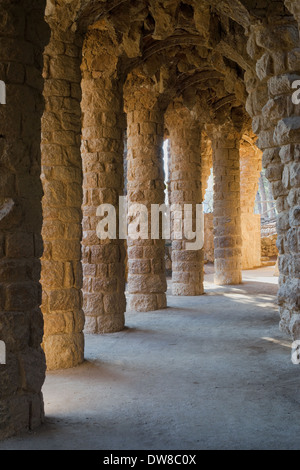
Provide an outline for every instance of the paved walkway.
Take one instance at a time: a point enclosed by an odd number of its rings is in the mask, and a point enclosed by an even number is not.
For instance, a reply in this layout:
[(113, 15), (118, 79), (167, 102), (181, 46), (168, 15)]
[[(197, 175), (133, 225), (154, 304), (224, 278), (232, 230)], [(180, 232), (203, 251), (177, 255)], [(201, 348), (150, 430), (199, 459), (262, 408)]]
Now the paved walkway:
[(48, 373), (44, 388), (44, 393), (47, 421), (40, 431), (2, 442), (0, 449), (105, 449), (109, 450), (156, 449), (300, 449), (300, 368), (290, 363), (291, 343), (278, 329), (279, 318), (276, 303), (277, 279), (270, 268), (244, 272), (244, 285), (231, 287), (217, 287), (212, 284), (212, 267), (206, 266), (206, 295), (194, 298), (176, 298), (169, 295), (169, 309), (158, 312), (127, 315), (127, 330), (109, 336), (86, 336), (86, 363), (73, 370)]

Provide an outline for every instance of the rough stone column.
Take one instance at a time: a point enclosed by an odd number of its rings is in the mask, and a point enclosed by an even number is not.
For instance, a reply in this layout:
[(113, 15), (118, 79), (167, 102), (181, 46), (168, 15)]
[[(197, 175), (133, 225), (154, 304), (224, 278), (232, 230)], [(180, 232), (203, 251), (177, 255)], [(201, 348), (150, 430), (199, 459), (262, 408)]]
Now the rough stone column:
[(299, 29), (299, 33), (300, 31), (300, 8), (299, 1), (297, 0), (284, 0), (285, 5), (294, 16), (298, 23)]
[(124, 188), (124, 177), (123, 162), (124, 144), (123, 140), (124, 128), (124, 121), (122, 84), (114, 75), (117, 60), (114, 49), (106, 49), (107, 57), (103, 52), (102, 45), (105, 44), (106, 36), (104, 31), (93, 31), (88, 34), (84, 48), (82, 70), (83, 74), (82, 87), (83, 97), (82, 102), (83, 120), (82, 143), (82, 152), (84, 179), (83, 186), (84, 190), (83, 211), (83, 239), (84, 309), (86, 317), (86, 332), (94, 334), (118, 332), (124, 328), (125, 320), (124, 313), (126, 309), (125, 292), (125, 253), (124, 240), (119, 240), (117, 231), (117, 240), (101, 240), (97, 237), (96, 230), (100, 217), (96, 216), (97, 208), (102, 204), (110, 204), (114, 206), (118, 218), (119, 196), (123, 196)]
[(258, 184), (262, 166), (262, 154), (252, 141), (242, 140), (240, 148), (241, 187), (241, 213), (242, 235), (242, 269), (250, 269), (261, 266), (261, 222), (259, 214), (254, 214), (255, 201), (258, 188)]
[(0, 53), (0, 80), (5, 81), (7, 94), (6, 105), (0, 103), (0, 340), (6, 343), (6, 365), (1, 354), (0, 375), (0, 439), (8, 437), (18, 432), (35, 429), (40, 425), (44, 418), (43, 400), (41, 389), (45, 376), (45, 357), (41, 347), (43, 328), (43, 318), (39, 307), (41, 303), (40, 270), (40, 258), (42, 254), (42, 240), (41, 236), (42, 218), (42, 188), (40, 180), (41, 166), (40, 142), (41, 138), (41, 118), (43, 110), (42, 91), (43, 87), (42, 70), (42, 50), (48, 39), (49, 30), (44, 20), (45, 1), (26, 1), (13, 2), (3, 0), (1, 4)]
[(81, 40), (70, 31), (65, 32), (53, 25), (51, 40), (44, 53), (45, 101), (45, 110), (42, 121), (42, 179), (44, 192), (43, 203), (43, 230), (44, 252), (42, 260), (42, 272), (43, 302), (42, 307), (45, 325), (43, 346), (46, 354), (47, 366), (49, 370), (75, 367), (84, 361), (84, 340), (83, 335), (84, 317), (82, 309), (82, 293), (81, 241), (82, 235), (81, 223), (82, 219), (81, 205), (82, 201), (82, 168), (80, 150), (81, 116), (80, 106), (81, 94), (80, 86)]
[(277, 227), (278, 236), (277, 245), (279, 252), (279, 288), (278, 299), (281, 319), (280, 326), (282, 330), (295, 339), (300, 339), (300, 277), (299, 273), (300, 207), (299, 203), (300, 189), (300, 106), (292, 102), (292, 96), (295, 91), (292, 87), (293, 82), (300, 79), (300, 64), (298, 26), (293, 19), (286, 17), (284, 22), (279, 18), (273, 18), (269, 27), (258, 25), (252, 29), (252, 33), (249, 38), (248, 51), (256, 61), (256, 82), (253, 76), (246, 76), (246, 82), (249, 95), (247, 106), (248, 111), (253, 117), (253, 130), (259, 137), (258, 146), (263, 152), (263, 166), (266, 170), (266, 176), (272, 184), (272, 189), (278, 212)]
[[(190, 204), (193, 208), (193, 230), (195, 230), (195, 213), (196, 205), (202, 203), (202, 186), (201, 181), (202, 177), (201, 170), (201, 135), (202, 131), (200, 123), (194, 118), (189, 110), (179, 103), (176, 103), (169, 107), (167, 114), (167, 123), (170, 134), (171, 154), (170, 176), (171, 186), (171, 204), (179, 204), (183, 209), (185, 204)], [(186, 245), (187, 241), (184, 237), (180, 240), (174, 239), (174, 230), (172, 230), (172, 295), (195, 296), (202, 295), (204, 291), (203, 287), (204, 269), (204, 256), (203, 249), (199, 250), (187, 250)]]
[(213, 148), (214, 193), (214, 236), (215, 258), (215, 283), (218, 285), (231, 285), (240, 284), (242, 280), (241, 267), (241, 248), (242, 244), (241, 231), (240, 186), (240, 158), (239, 153), (240, 135), (231, 124), (225, 124), (214, 131), (212, 140)]
[(128, 204), (143, 204), (148, 208), (149, 220), (149, 235), (148, 240), (136, 240), (128, 239), (128, 260), (129, 265), (128, 288), (130, 299), (130, 309), (143, 312), (161, 309), (166, 307), (166, 293), (167, 288), (165, 266), (165, 240), (152, 240), (150, 231), (151, 209), (151, 204), (164, 204), (164, 192), (163, 149), (164, 123), (164, 114), (160, 108), (156, 95), (151, 89), (151, 85), (136, 87), (136, 81), (128, 79), (125, 90), (126, 108), (128, 124)]

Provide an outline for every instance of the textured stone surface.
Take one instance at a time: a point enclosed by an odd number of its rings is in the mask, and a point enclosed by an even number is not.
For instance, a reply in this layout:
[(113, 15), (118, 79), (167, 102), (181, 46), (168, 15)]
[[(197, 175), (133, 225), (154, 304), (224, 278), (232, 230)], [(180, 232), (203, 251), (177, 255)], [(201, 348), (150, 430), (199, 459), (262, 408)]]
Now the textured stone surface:
[(86, 318), (85, 332), (90, 333), (110, 333), (123, 330), (125, 322), (124, 313), (126, 309), (125, 292), (125, 253), (124, 240), (100, 240), (97, 236), (96, 229), (100, 219), (97, 215), (97, 208), (102, 204), (110, 204), (114, 206), (118, 217), (119, 196), (123, 195), (123, 138), (124, 128), (122, 88), (114, 78), (115, 68), (115, 61), (103, 66), (102, 45), (107, 38), (106, 31), (93, 30), (86, 38), (83, 52), (82, 75), (82, 90), (83, 94), (82, 105), (83, 119), (82, 142), (82, 153), (84, 178), (83, 185), (84, 196), (83, 201), (83, 248), (82, 255), (84, 282), (83, 290), (84, 296), (84, 310)]
[(240, 146), (240, 162), (241, 180), (240, 184), (241, 192), (241, 216), (242, 238), (242, 269), (252, 269), (261, 265), (261, 224), (260, 215), (254, 213), (255, 200), (258, 189), (258, 185), (260, 174), (262, 167), (262, 158), (261, 151), (255, 145), (253, 139), (248, 136), (244, 136)]
[(240, 173), (240, 159), (239, 150), (241, 137), (238, 131), (229, 123), (219, 127), (214, 130), (212, 142), (213, 142), (214, 184), (214, 237), (215, 259), (215, 284), (222, 285), (240, 284), (242, 280), (241, 269), (241, 249), (242, 245), (241, 228)]
[(278, 256), (278, 249), (276, 245), (277, 239), (277, 235), (272, 235), (274, 236), (264, 237), (261, 240), (261, 249), (262, 257), (271, 257)]
[[(258, 145), (263, 151), (263, 164), (266, 169), (266, 177), (270, 180), (278, 212), (277, 227), (278, 234), (277, 245), (279, 252), (279, 288), (278, 300), (281, 318), (280, 328), (295, 339), (299, 339), (299, 268), (298, 264), (299, 254), (299, 238), (297, 216), (298, 195), (300, 182), (298, 177), (299, 169), (299, 106), (293, 104), (291, 84), (299, 77), (299, 57), (297, 53), (299, 45), (299, 32), (293, 18), (287, 18), (285, 23), (278, 15), (271, 26), (262, 26), (253, 27), (250, 42), (257, 45), (253, 48), (253, 56), (257, 62), (257, 70), (260, 82), (255, 79), (249, 80), (247, 85), (249, 93), (247, 108), (253, 118), (255, 132), (259, 133)], [(293, 2), (286, 2), (290, 7)], [(281, 34), (277, 36), (279, 29)]]
[(204, 217), (205, 224), (204, 243), (204, 260), (208, 262), (214, 262), (214, 238), (213, 217), (213, 213), (206, 213)]
[[(148, 80), (139, 79), (134, 75), (130, 75), (125, 86), (125, 99), (128, 124), (128, 171), (127, 176), (128, 204), (142, 204), (148, 208), (148, 230), (146, 234), (147, 239), (134, 240), (128, 237), (128, 277), (129, 309), (142, 312), (162, 309), (166, 307), (166, 297), (165, 293), (167, 289), (165, 265), (165, 239), (151, 239), (151, 204), (164, 204), (164, 179), (162, 150), (163, 144), (164, 122), (164, 114), (159, 101), (159, 96), (156, 90), (151, 90)], [(134, 85), (135, 81), (140, 87)], [(132, 217), (128, 222), (132, 222)]]
[(63, 31), (57, 25), (50, 22), (52, 30), (51, 38), (44, 52), (44, 84), (45, 111), (42, 118), (42, 180), (44, 193), (43, 202), (43, 234), (44, 250), (42, 265), (41, 281), (43, 288), (43, 299), (42, 308), (45, 326), (43, 346), (46, 355), (47, 367), (50, 370), (74, 367), (84, 361), (84, 340), (83, 335), (84, 317), (82, 309), (82, 271), (81, 262), (82, 214), (81, 210), (82, 198), (82, 167), (80, 151), (81, 114), (80, 106), (81, 94), (80, 88), (81, 38), (69, 30)]
[[(192, 216), (193, 228), (195, 231), (196, 221), (196, 204), (202, 204), (202, 189), (201, 185), (202, 181), (201, 166), (201, 135), (202, 129), (201, 125), (192, 115), (190, 111), (179, 102), (175, 102), (167, 111), (167, 126), (169, 131), (171, 147), (170, 176), (170, 201), (171, 205), (180, 205), (183, 211), (184, 205), (190, 204), (192, 208)], [(204, 258), (203, 249), (199, 250), (186, 250), (186, 243), (190, 243), (184, 235), (186, 228), (186, 220), (183, 216), (182, 232), (182, 239), (178, 239), (174, 234), (174, 220), (176, 220), (176, 214), (173, 210), (172, 215), (172, 237), (173, 241), (172, 248), (172, 291), (173, 295), (197, 296), (203, 294), (203, 262)]]
[(41, 229), (42, 223), (42, 188), (40, 180), (41, 168), (41, 117), (43, 110), (42, 93), (42, 50), (48, 38), (48, 29), (43, 17), (45, 1), (20, 2), (2, 1), (0, 5), (1, 14), (0, 19), (0, 80), (5, 81), (7, 93), (6, 105), (0, 105), (0, 205), (1, 209), (0, 224), (0, 340), (6, 343), (6, 365), (0, 365), (0, 439), (25, 430), (32, 430), (40, 425), (44, 417), (43, 399), (41, 391), (45, 376), (45, 357), (40, 345), (42, 340), (43, 322), (39, 307), (41, 303), (40, 272), (40, 257), (42, 253)]

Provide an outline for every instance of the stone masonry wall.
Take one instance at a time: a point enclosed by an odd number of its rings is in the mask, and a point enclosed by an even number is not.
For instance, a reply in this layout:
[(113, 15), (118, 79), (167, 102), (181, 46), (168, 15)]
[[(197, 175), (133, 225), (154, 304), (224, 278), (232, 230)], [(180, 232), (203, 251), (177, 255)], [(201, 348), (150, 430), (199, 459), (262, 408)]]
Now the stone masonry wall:
[(274, 236), (267, 237), (263, 237), (261, 240), (261, 251), (262, 257), (271, 257), (278, 256), (278, 249), (276, 245), (277, 241), (277, 235), (272, 235)]
[(300, 315), (299, 294), (300, 290), (299, 267), (299, 215), (300, 167), (299, 163), (300, 147), (300, 107), (292, 102), (292, 83), (300, 78), (299, 33), (298, 26), (293, 18), (278, 16), (271, 18), (270, 24), (264, 24), (253, 27), (248, 44), (248, 52), (256, 61), (256, 71), (258, 80), (247, 74), (246, 79), (249, 96), (247, 103), (248, 112), (253, 116), (253, 130), (260, 135), (258, 145), (263, 151), (263, 165), (266, 170), (266, 176), (272, 184), (272, 189), (278, 212), (277, 229), (278, 235), (277, 246), (279, 250), (279, 268), (280, 272), (278, 301), (280, 306), (281, 329), (297, 340), (300, 336)]
[(0, 80), (5, 81), (7, 94), (6, 105), (0, 104), (0, 340), (6, 343), (6, 364), (0, 364), (0, 440), (18, 432), (36, 429), (44, 419), (43, 397), (41, 391), (45, 376), (45, 357), (41, 347), (43, 328), (43, 318), (39, 307), (41, 303), (40, 270), (40, 258), (43, 252), (41, 235), (42, 219), (42, 188), (40, 180), (41, 168), (40, 142), (41, 138), (41, 117), (43, 110), (42, 92), (43, 88), (42, 69), (42, 54), (44, 46), (48, 40), (48, 29), (44, 19), (45, 2), (36, 0), (15, 2), (3, 0), (1, 4), (0, 26)]

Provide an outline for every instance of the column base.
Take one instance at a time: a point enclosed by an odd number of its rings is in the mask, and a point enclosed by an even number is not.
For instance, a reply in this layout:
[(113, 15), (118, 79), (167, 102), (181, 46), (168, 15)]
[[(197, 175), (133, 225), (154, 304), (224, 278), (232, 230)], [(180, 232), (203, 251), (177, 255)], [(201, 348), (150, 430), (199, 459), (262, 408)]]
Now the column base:
[(130, 294), (129, 299), (129, 310), (140, 312), (146, 312), (159, 310), (167, 308), (167, 301), (165, 292), (160, 294)]
[(233, 285), (237, 285), (242, 284), (242, 278), (241, 273), (237, 272), (235, 273), (229, 273), (223, 274), (225, 275), (219, 274), (215, 275), (214, 280), (214, 284), (220, 286)]
[(123, 330), (125, 326), (125, 316), (123, 313), (118, 316), (117, 315), (105, 316), (97, 317), (99, 316), (86, 316), (85, 326), (84, 333), (87, 334), (108, 334), (115, 333), (119, 332)]
[(204, 294), (204, 290), (203, 286), (189, 285), (191, 284), (188, 284), (176, 283), (172, 285), (172, 295), (175, 296), (200, 296)]
[(70, 335), (64, 334), (60, 334), (48, 336), (44, 338), (43, 348), (47, 359), (47, 370), (55, 370), (73, 368), (83, 363), (84, 359), (84, 337), (83, 333), (75, 333)]
[(227, 259), (220, 258), (216, 259), (214, 264), (215, 268), (214, 283), (219, 286), (226, 285), (238, 285), (242, 283), (241, 258), (239, 257), (237, 258), (225, 258)]
[(0, 400), (0, 407), (3, 412), (4, 420), (1, 420), (0, 439), (6, 439), (23, 432), (33, 431), (39, 428), (44, 422), (44, 405), (42, 393), (30, 394), (29, 393), (22, 395), (15, 395), (5, 400)]

